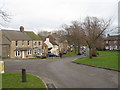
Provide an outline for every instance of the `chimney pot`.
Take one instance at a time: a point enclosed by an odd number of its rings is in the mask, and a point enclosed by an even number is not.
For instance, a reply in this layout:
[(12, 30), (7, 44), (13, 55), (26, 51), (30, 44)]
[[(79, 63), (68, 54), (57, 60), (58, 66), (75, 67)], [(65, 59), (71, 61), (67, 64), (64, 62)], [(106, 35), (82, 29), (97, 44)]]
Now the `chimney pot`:
[(108, 38), (110, 35), (111, 34), (107, 34)]
[(22, 26), (20, 26), (20, 31), (23, 32), (24, 32), (24, 27)]

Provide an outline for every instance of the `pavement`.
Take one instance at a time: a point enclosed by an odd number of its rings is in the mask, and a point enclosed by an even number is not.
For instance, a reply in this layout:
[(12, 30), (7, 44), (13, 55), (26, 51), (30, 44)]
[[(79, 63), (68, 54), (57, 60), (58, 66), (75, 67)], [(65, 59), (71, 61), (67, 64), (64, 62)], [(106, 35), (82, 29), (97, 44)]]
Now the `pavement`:
[(21, 73), (22, 68), (26, 69), (26, 72), (30, 74), (32, 74), (38, 76), (47, 84), (51, 84), (55, 86), (57, 88), (118, 88), (118, 74), (119, 72), (107, 70), (105, 69), (97, 68), (83, 65), (72, 63), (72, 59), (73, 60), (77, 59), (83, 56), (73, 56), (75, 57), (70, 57), (59, 59), (49, 59), (31, 60), (5, 60), (5, 72), (16, 72)]

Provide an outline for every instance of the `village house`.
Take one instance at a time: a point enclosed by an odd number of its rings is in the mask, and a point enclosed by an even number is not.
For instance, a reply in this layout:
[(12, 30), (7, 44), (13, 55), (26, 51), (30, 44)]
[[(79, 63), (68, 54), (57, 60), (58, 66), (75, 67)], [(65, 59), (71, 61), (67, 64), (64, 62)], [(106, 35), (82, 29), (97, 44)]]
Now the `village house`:
[(32, 39), (24, 33), (23, 28), (20, 28), (20, 31), (12, 30), (5, 30), (3, 29), (1, 30), (2, 34), (2, 44), (1, 42), (2, 48), (2, 57), (13, 58), (25, 58), (30, 57), (28, 58), (33, 57), (32, 50)]
[(107, 34), (109, 35), (105, 38), (104, 42), (104, 46), (106, 50), (115, 50), (120, 49), (120, 37), (119, 39), (120, 35), (113, 35)]
[(59, 49), (58, 44), (54, 41), (49, 41), (51, 40), (47, 37), (44, 43), (48, 46), (48, 53), (52, 53), (56, 55), (59, 55)]
[(33, 51), (33, 55), (35, 56), (40, 55), (41, 57), (42, 54), (42, 50), (43, 42), (44, 41), (40, 40), (40, 37), (36, 35), (33, 31), (25, 31), (26, 34), (32, 39)]
[(44, 42), (44, 40), (43, 40), (37, 35), (32, 31), (25, 31), (26, 34), (32, 39), (33, 45), (33, 53), (34, 57), (39, 56), (43, 56), (41, 55), (46, 56), (47, 56), (48, 52), (48, 50), (47, 46)]
[(14, 30), (6, 30), (2, 29), (0, 32), (2, 33), (2, 39), (1, 37), (2, 42), (0, 44), (2, 48), (2, 52), (1, 57), (12, 58), (30, 58), (34, 57), (38, 55), (40, 56), (44, 53), (48, 53), (46, 51), (47, 47), (48, 46), (44, 45), (43, 41), (39, 39), (41, 38), (34, 33), (35, 32), (29, 31), (24, 31), (24, 27), (22, 25), (20, 28), (20, 31)]
[(61, 53), (66, 53), (68, 49), (68, 46), (67, 41), (65, 41), (59, 42), (59, 38), (58, 38), (53, 35), (48, 35), (46, 38), (45, 42), (48, 46), (48, 50), (50, 50), (47, 52), (52, 53), (56, 55), (59, 55)]
[(59, 43), (59, 51), (62, 53), (67, 53), (67, 51), (69, 47), (67, 41), (66, 41)]

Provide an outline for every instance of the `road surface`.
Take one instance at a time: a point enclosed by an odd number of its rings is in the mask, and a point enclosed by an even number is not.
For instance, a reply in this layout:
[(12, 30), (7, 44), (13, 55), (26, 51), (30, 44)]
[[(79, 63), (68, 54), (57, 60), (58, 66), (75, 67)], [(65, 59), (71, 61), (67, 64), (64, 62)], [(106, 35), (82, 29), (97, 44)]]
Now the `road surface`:
[(83, 65), (79, 65), (71, 62), (74, 60), (81, 57), (82, 56), (73, 56), (75, 57), (70, 57), (59, 59), (50, 59), (32, 60), (5, 60), (5, 72), (17, 72), (21, 73), (21, 69), (24, 68), (26, 69), (27, 73), (35, 75), (41, 77), (45, 82), (46, 83), (54, 84), (56, 88), (117, 88), (118, 86), (118, 72), (114, 71), (107, 70), (93, 67)]

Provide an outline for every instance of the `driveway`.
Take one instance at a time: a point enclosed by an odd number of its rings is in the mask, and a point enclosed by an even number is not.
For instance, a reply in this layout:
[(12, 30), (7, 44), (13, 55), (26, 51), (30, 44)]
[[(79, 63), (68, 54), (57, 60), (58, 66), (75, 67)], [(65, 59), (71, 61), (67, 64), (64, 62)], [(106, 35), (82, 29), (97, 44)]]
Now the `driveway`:
[(70, 57), (59, 59), (50, 59), (32, 60), (5, 60), (5, 72), (20, 72), (21, 74), (21, 69), (24, 68), (27, 70), (27, 74), (28, 73), (39, 76), (40, 77), (47, 83), (49, 83), (53, 84), (58, 88), (117, 88), (118, 86), (118, 72), (92, 67), (82, 65), (74, 64), (76, 63), (71, 63), (71, 61), (81, 57), (82, 56), (73, 56), (75, 57)]

